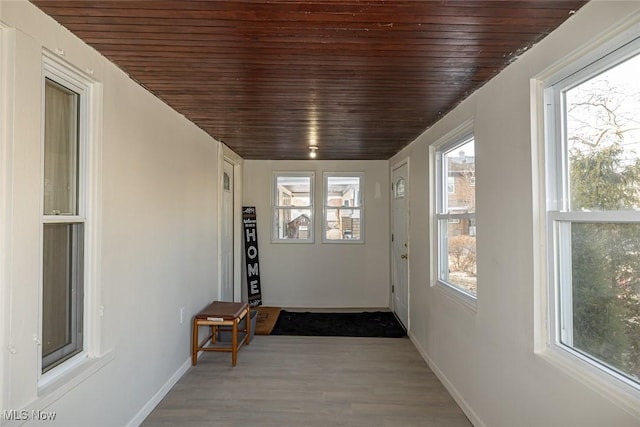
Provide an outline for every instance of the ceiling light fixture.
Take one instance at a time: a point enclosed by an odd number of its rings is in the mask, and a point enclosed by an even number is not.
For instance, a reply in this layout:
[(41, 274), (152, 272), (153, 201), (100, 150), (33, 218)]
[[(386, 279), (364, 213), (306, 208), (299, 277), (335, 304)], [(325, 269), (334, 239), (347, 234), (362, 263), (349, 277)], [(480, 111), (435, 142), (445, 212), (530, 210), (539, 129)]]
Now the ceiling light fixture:
[(316, 153), (319, 147), (315, 145), (311, 145), (310, 147), (309, 145), (309, 151), (310, 149), (309, 156), (311, 158), (316, 158), (317, 153)]

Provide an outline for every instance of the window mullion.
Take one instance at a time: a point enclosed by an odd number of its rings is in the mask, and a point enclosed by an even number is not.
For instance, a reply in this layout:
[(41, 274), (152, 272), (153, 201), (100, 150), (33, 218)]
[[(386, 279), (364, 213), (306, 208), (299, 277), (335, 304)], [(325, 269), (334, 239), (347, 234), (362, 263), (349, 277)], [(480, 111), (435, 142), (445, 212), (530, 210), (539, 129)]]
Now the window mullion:
[(448, 246), (448, 221), (445, 217), (444, 219), (438, 219), (438, 227), (439, 255), (439, 264), (438, 262), (440, 273), (438, 277), (448, 283), (449, 277), (449, 269)]
[(83, 223), (87, 221), (84, 217), (74, 216), (64, 216), (48, 215), (42, 217), (42, 223), (48, 223), (52, 224), (57, 223)]
[(572, 278), (571, 233), (571, 223), (566, 221), (557, 221), (555, 228), (558, 235), (556, 239), (558, 246), (557, 261), (559, 266), (557, 279), (560, 285), (556, 287), (558, 293), (557, 302), (560, 312), (558, 328), (558, 340), (564, 344), (569, 346), (573, 346), (573, 313)]

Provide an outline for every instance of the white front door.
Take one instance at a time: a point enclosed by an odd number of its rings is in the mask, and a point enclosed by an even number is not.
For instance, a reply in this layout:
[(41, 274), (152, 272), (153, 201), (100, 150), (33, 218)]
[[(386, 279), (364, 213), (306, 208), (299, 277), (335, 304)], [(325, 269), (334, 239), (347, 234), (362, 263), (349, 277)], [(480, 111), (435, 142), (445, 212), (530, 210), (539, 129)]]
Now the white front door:
[(221, 276), (222, 280), (221, 289), (221, 301), (234, 302), (234, 241), (233, 237), (234, 225), (234, 185), (233, 187), (234, 166), (228, 162), (224, 160), (224, 166), (222, 188), (223, 195), (222, 206), (222, 228), (221, 232), (222, 238), (221, 246), (222, 268)]
[(408, 325), (408, 263), (409, 249), (407, 233), (408, 191), (408, 163), (403, 163), (392, 170), (392, 192), (391, 196), (392, 204), (392, 257), (391, 261), (392, 273), (392, 300), (393, 310), (398, 318), (407, 329)]

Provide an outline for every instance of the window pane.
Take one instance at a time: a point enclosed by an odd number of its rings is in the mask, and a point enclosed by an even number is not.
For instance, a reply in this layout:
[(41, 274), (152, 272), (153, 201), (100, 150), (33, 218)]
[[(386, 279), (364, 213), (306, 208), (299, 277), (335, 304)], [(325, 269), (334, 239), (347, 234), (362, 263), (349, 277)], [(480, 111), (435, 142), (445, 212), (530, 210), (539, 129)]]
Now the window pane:
[(326, 239), (331, 240), (335, 240), (352, 239), (359, 240), (361, 236), (361, 211), (358, 209), (346, 209), (342, 208), (334, 209), (330, 208), (326, 210)]
[(606, 223), (572, 223), (571, 228), (571, 274), (572, 278), (571, 303), (572, 313), (563, 313), (563, 316), (572, 315), (565, 323), (573, 324), (572, 338), (562, 338), (564, 343), (638, 381), (640, 377), (640, 224)]
[(463, 290), (472, 295), (477, 295), (476, 256), (475, 219), (456, 218), (440, 219), (440, 226), (441, 230), (447, 230), (447, 234), (442, 251), (444, 256), (440, 279)]
[(395, 198), (403, 198), (405, 195), (405, 181), (403, 178), (399, 178), (395, 186)]
[(346, 176), (344, 177), (332, 176), (327, 178), (326, 198), (325, 203), (328, 206), (337, 207), (341, 206), (348, 207), (355, 207), (360, 206), (360, 178)]
[(449, 175), (448, 177), (447, 175), (447, 193), (450, 194), (454, 194), (455, 192), (455, 177), (450, 170)]
[(569, 185), (571, 210), (614, 210), (635, 209), (639, 208), (638, 197), (640, 190), (640, 163), (638, 154), (640, 147), (640, 56), (637, 56), (565, 92), (567, 133), (566, 138), (568, 154), (570, 180)]
[(277, 233), (276, 238), (281, 239), (291, 239), (306, 240), (310, 239), (312, 234), (311, 211), (310, 209), (297, 209), (279, 208), (275, 210), (276, 232)]
[(474, 140), (472, 139), (456, 147), (452, 150), (444, 153), (443, 164), (446, 165), (446, 197), (444, 211), (441, 213), (464, 213), (475, 212), (475, 165)]
[(438, 264), (438, 279), (446, 284), (450, 285), (473, 297), (477, 296), (476, 257), (475, 185), (475, 142), (472, 136), (464, 139), (460, 139), (460, 143), (446, 147), (443, 151), (438, 151), (438, 170), (439, 182), (437, 190), (438, 210), (438, 246), (437, 250)]
[(311, 206), (311, 177), (307, 176), (276, 176), (277, 196), (277, 206), (286, 206), (307, 207)]
[(45, 224), (43, 235), (43, 289), (42, 342), (43, 372), (82, 350), (82, 330), (83, 256), (83, 224)]
[(49, 80), (46, 80), (45, 89), (45, 119), (44, 142), (44, 215), (78, 215), (78, 143), (78, 116), (79, 112), (78, 103), (79, 95)]

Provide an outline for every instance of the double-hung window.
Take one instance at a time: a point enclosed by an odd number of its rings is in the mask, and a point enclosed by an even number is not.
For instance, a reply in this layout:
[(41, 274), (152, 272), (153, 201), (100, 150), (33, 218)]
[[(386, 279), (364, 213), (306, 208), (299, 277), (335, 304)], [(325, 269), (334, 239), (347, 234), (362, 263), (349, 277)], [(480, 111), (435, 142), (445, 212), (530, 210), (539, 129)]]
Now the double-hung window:
[(545, 88), (547, 226), (550, 344), (563, 354), (609, 379), (615, 379), (640, 389), (640, 79), (640, 41), (634, 41)]
[(314, 194), (314, 172), (287, 172), (285, 173), (274, 173), (272, 198), (273, 202), (273, 217), (272, 242), (293, 242), (312, 243), (314, 238), (313, 206)]
[(41, 345), (41, 374), (48, 372), (74, 357), (86, 354), (86, 313), (85, 309), (87, 226), (87, 153), (89, 84), (52, 61), (44, 60), (43, 106), (42, 215), (42, 244), (41, 323), (40, 341)]
[(436, 205), (437, 239), (436, 260), (437, 266), (437, 282), (471, 300), (475, 300), (477, 284), (476, 271), (476, 218), (475, 177), (475, 145), (473, 135), (467, 133), (460, 137), (454, 138), (438, 147), (435, 152), (436, 168)]
[(358, 243), (363, 241), (363, 212), (362, 193), (364, 176), (360, 173), (324, 173), (324, 179), (323, 242), (347, 242)]

